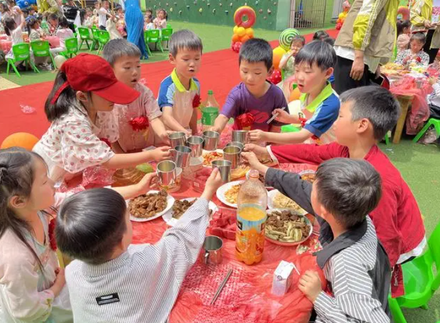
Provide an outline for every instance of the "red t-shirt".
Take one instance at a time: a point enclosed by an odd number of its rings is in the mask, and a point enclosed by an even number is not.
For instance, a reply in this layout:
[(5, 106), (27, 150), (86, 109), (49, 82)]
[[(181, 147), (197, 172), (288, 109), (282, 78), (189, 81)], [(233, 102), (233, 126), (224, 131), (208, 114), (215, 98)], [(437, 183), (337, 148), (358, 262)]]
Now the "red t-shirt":
[[(377, 207), (369, 214), (375, 226), (378, 237), (388, 255), (392, 267), (394, 267), (400, 255), (408, 252), (416, 248), (422, 241), (425, 236), (425, 229), (419, 208), (415, 199), (410, 189), (399, 172), (384, 153), (375, 145), (371, 149), (364, 159), (371, 163), (381, 176), (382, 182), (382, 197)], [(349, 152), (348, 148), (337, 143), (332, 143), (325, 145), (309, 145), (305, 144), (293, 145), (271, 146), (271, 150), (280, 163), (290, 162), (299, 163), (319, 164), (327, 160), (338, 157), (342, 157), (349, 158)]]

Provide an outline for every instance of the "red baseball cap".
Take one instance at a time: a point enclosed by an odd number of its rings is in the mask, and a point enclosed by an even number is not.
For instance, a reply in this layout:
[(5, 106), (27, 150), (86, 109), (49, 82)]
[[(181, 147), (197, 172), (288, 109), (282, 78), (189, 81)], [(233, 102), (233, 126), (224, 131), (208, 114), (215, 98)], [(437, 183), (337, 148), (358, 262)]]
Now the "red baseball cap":
[(85, 53), (81, 53), (75, 57), (65, 61), (61, 67), (61, 69), (66, 75), (68, 83), (74, 90), (88, 92), (92, 92), (101, 97), (113, 103), (120, 104), (128, 104), (137, 99), (140, 95), (140, 93), (121, 82), (117, 80), (111, 66), (106, 60), (99, 56)]

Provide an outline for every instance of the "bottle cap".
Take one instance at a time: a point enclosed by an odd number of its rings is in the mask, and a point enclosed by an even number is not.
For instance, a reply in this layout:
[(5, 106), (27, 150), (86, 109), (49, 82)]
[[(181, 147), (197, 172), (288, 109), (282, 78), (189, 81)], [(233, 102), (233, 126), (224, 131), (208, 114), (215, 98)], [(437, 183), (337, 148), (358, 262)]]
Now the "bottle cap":
[(213, 95), (213, 90), (208, 90), (208, 95)]

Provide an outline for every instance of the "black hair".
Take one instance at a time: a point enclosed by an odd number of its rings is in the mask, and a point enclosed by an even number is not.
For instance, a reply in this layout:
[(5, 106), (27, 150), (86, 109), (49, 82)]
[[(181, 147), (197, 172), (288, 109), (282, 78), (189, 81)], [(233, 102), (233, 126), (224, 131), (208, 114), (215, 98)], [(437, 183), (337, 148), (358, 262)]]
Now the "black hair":
[(51, 20), (57, 20), (60, 18), (54, 13), (53, 13), (49, 15), (48, 19)]
[(310, 66), (314, 63), (323, 71), (334, 67), (336, 63), (336, 54), (333, 48), (327, 42), (316, 40), (307, 44), (301, 48), (295, 58), (295, 65), (298, 65), (304, 62), (305, 63), (310, 65)]
[(6, 3), (0, 2), (0, 5), (4, 13), (5, 12), (9, 12), (10, 10)]
[(160, 8), (156, 10), (158, 11), (156, 12), (161, 12), (161, 10), (164, 14), (164, 18), (167, 19), (167, 15), (168, 17), (167, 12), (165, 9), (161, 8)]
[(426, 42), (426, 37), (424, 33), (419, 32), (417, 33), (412, 34), (411, 39), (410, 37), (410, 42), (414, 40), (416, 40), (422, 43), (423, 44), (427, 43)]
[(30, 36), (31, 31), (35, 25), (39, 22), (36, 18), (33, 17), (29, 19), (27, 23), (27, 29)]
[(352, 120), (355, 121), (364, 118), (368, 119), (371, 123), (373, 127), (374, 138), (377, 140), (381, 140), (389, 130), (391, 130), (395, 126), (400, 115), (401, 109), (399, 104), (393, 95), (387, 89), (373, 85), (351, 89), (342, 93), (340, 97), (341, 103), (348, 102), (352, 102), (352, 106), (351, 110), (352, 114)]
[(401, 34), (402, 34), (404, 29), (407, 28), (411, 27), (411, 24), (409, 20), (398, 20), (396, 24), (397, 30), (397, 37)]
[(266, 40), (257, 38), (253, 38), (245, 42), (241, 47), (239, 53), (239, 66), (242, 60), (245, 60), (250, 63), (254, 63), (263, 62), (266, 67), (268, 71), (272, 68), (273, 62), (273, 53), (272, 49), (270, 45)]
[(119, 58), (123, 56), (136, 57), (140, 59), (141, 53), (138, 47), (132, 43), (127, 41), (126, 39), (113, 39), (104, 46), (102, 54), (104, 59), (108, 62), (113, 66), (117, 60)]
[(69, 28), (69, 23), (65, 17), (64, 16), (60, 18), (59, 21), (59, 26), (63, 28)]
[(153, 11), (151, 8), (147, 8), (145, 12), (148, 13), (146, 12), (150, 12), (152, 15)]
[(23, 14), (29, 14), (29, 9), (27, 8), (25, 8), (21, 10)]
[(319, 202), (329, 213), (333, 215), (336, 221), (346, 229), (355, 227), (364, 221), (367, 215), (376, 208), (380, 200), (382, 192), (380, 175), (368, 161), (362, 160), (354, 160), (347, 158), (335, 158), (326, 161), (319, 166), (316, 173), (316, 180), (314, 184), (316, 187), (317, 198)]
[(5, 19), (4, 18), (4, 23), (5, 33), (9, 36), (13, 35), (12, 34), (12, 31), (16, 29), (17, 27), (17, 25), (14, 19), (10, 17), (9, 17)]
[(16, 215), (9, 205), (10, 199), (15, 196), (19, 196), (26, 199), (30, 197), (33, 183), (35, 179), (35, 162), (36, 158), (42, 159), (38, 154), (19, 147), (14, 147), (6, 149), (0, 149), (0, 238), (9, 229), (16, 235), (23, 244), (27, 247), (34, 257), (41, 271), (45, 271), (37, 254), (27, 241), (25, 237), (26, 233), (32, 231), (31, 225), (27, 221)]
[(125, 201), (121, 195), (114, 190), (103, 188), (97, 188), (84, 191), (71, 196), (61, 205), (57, 218), (55, 233), (58, 248), (64, 253), (73, 258), (92, 264), (101, 264), (109, 260), (116, 246), (120, 243), (127, 228), (125, 219), (127, 207)]
[(9, 5), (14, 5), (15, 7), (16, 3), (15, 0), (6, 0), (6, 3)]
[(169, 51), (173, 57), (176, 57), (178, 51), (184, 49), (198, 51), (203, 52), (203, 47), (201, 39), (193, 32), (189, 30), (185, 29), (184, 30), (180, 30), (172, 34), (169, 44)]
[(327, 38), (323, 38), (322, 41), (328, 43), (330, 46), (334, 47), (335, 41), (335, 39), (331, 37), (325, 37)]
[(322, 30), (319, 30), (315, 32), (313, 36), (313, 40), (323, 40), (321, 39), (325, 38), (329, 37), (329, 35), (326, 31)]
[(290, 47), (294, 42), (301, 41), (303, 46), (304, 46), (306, 42), (305, 38), (301, 35), (295, 35), (296, 36), (293, 36), (291, 41), (290, 43)]

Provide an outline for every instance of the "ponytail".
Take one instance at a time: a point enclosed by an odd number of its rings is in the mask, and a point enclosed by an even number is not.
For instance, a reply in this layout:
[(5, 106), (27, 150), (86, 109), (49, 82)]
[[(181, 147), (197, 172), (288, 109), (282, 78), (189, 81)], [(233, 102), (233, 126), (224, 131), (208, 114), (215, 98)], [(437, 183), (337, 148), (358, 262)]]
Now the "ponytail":
[(45, 106), (45, 112), (48, 120), (51, 122), (58, 119), (62, 116), (66, 114), (72, 106), (77, 106), (78, 102), (76, 97), (76, 93), (73, 88), (69, 85), (66, 86), (67, 79), (66, 75), (63, 71), (59, 71), (54, 82), (54, 85), (46, 101)]

